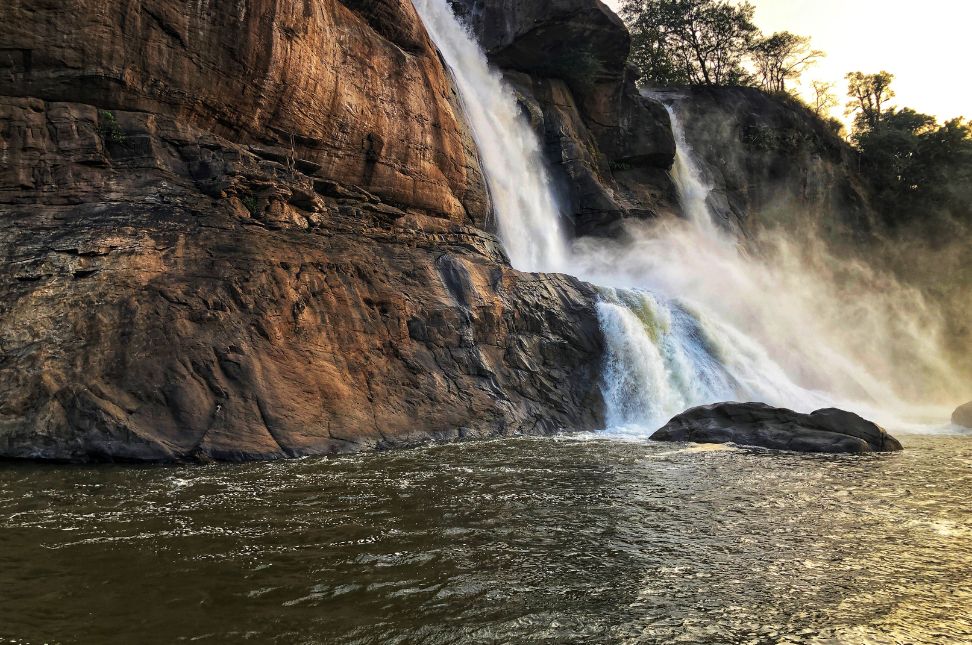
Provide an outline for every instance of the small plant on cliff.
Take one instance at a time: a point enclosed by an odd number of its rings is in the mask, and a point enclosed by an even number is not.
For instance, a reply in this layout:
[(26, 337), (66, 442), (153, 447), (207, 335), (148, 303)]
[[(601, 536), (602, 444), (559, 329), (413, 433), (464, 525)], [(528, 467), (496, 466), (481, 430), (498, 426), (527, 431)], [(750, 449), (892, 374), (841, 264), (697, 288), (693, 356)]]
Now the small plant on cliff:
[(240, 201), (242, 204), (252, 216), (256, 216), (258, 212), (258, 201), (256, 197), (252, 195), (245, 195), (240, 197)]
[(604, 68), (601, 58), (589, 47), (582, 47), (551, 57), (540, 66), (540, 72), (546, 76), (562, 79), (577, 89), (588, 90), (596, 84), (599, 78), (603, 74)]
[(99, 132), (104, 140), (114, 143), (122, 143), (125, 139), (125, 135), (120, 126), (113, 112), (106, 110), (99, 111)]

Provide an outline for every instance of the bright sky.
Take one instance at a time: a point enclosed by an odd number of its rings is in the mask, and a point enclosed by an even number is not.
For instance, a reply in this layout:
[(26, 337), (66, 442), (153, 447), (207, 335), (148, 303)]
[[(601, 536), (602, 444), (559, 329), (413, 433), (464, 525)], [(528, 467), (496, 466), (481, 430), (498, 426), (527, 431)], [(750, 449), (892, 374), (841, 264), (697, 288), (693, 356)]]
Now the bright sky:
[[(945, 119), (961, 115), (972, 119), (972, 83), (967, 72), (972, 56), (972, 0), (751, 0), (756, 7), (756, 23), (767, 33), (784, 30), (811, 37), (813, 46), (829, 54), (808, 72), (805, 85), (812, 79), (838, 83), (835, 89), (843, 104), (846, 85), (843, 77), (850, 71), (875, 72), (886, 70), (895, 74), (896, 103)], [(607, 5), (617, 8), (620, 0), (605, 0)], [(842, 109), (837, 109), (834, 116), (842, 116)]]

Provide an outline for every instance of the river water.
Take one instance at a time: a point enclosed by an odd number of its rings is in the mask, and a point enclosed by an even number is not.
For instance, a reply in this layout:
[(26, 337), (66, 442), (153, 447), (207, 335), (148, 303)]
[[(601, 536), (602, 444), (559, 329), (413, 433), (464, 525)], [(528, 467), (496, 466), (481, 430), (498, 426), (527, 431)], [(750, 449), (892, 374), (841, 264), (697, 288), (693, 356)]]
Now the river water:
[(972, 643), (972, 436), (903, 436), (906, 452), (883, 456), (807, 456), (584, 437), (490, 441), (326, 460), (192, 467), (65, 467), (5, 464), (0, 471), (0, 638), (11, 643), (638, 643)]
[[(535, 135), (522, 120), (516, 100), (443, 0), (414, 2), (452, 72), (481, 152), (502, 238), (515, 267), (570, 272), (601, 285), (600, 319), (609, 347), (603, 384), (612, 431), (598, 436), (492, 441), (323, 460), (194, 467), (94, 467), (0, 464), (0, 641), (19, 644), (286, 643), (747, 643), (972, 644), (972, 435), (902, 435), (905, 453), (879, 456), (813, 456), (651, 443), (643, 438), (672, 414), (697, 403), (736, 398), (784, 404), (806, 411), (851, 395), (900, 420), (901, 381), (923, 383), (953, 403), (960, 388), (925, 321), (907, 314), (909, 299), (889, 298), (893, 307), (880, 307), (887, 288), (839, 292), (798, 257), (794, 269), (745, 256), (715, 223), (704, 201), (709, 190), (681, 135), (675, 177), (686, 218), (633, 230), (624, 248), (589, 241), (568, 248), (560, 208)], [(940, 406), (917, 417), (945, 418)]]

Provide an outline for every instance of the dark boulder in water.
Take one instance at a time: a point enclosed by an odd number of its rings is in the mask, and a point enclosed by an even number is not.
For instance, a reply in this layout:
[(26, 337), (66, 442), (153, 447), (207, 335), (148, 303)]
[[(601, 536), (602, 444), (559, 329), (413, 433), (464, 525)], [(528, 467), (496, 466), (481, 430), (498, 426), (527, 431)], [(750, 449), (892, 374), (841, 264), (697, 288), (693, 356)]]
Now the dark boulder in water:
[(956, 409), (952, 416), (952, 423), (956, 425), (968, 428), (972, 428), (972, 401)]
[(810, 414), (804, 414), (759, 403), (722, 403), (692, 409), (676, 417), (652, 436), (653, 440), (660, 441), (708, 443), (734, 443), (740, 445), (801, 452), (824, 453), (854, 453), (891, 452), (903, 450), (901, 444), (879, 426), (855, 414), (837, 409), (819, 410)]

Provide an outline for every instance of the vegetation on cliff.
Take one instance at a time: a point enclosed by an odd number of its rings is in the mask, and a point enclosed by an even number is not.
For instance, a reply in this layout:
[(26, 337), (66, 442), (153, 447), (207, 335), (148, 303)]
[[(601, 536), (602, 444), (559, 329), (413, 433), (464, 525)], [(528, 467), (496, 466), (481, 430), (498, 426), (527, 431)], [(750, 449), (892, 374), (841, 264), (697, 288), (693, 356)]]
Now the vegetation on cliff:
[[(848, 73), (848, 116), (853, 116), (853, 128), (848, 140), (858, 153), (858, 168), (870, 185), (874, 205), (889, 226), (897, 228), (916, 222), (925, 228), (924, 237), (940, 236), (959, 224), (967, 225), (972, 215), (972, 128), (960, 117), (939, 125), (935, 118), (906, 107), (894, 108), (893, 75), (885, 71), (871, 74), (859, 72)], [(756, 87), (774, 95), (794, 98), (793, 83), (825, 53), (812, 48), (809, 38), (784, 32), (763, 36), (753, 21), (754, 7), (748, 2), (736, 3), (723, 0), (624, 0), (621, 12), (632, 33), (631, 61), (642, 73), (642, 82), (655, 86), (727, 86), (740, 85)], [(810, 109), (840, 134), (844, 126), (829, 114), (839, 103), (830, 83), (814, 82)]]

